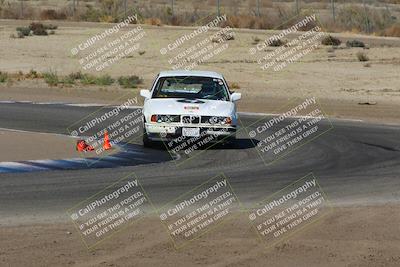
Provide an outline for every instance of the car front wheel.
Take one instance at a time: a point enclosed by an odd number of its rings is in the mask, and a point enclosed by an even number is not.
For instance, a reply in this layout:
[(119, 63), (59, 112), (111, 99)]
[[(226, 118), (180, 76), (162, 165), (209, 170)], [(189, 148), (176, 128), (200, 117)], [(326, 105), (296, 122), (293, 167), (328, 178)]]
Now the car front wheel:
[(149, 148), (151, 148), (153, 145), (152, 141), (148, 138), (147, 133), (144, 133), (143, 136), (143, 146)]
[[(153, 147), (153, 143), (148, 137), (148, 135), (146, 131), (145, 125), (143, 125), (143, 137), (142, 135), (143, 145), (144, 147), (149, 148)], [(143, 120), (144, 122), (146, 121), (144, 120)]]

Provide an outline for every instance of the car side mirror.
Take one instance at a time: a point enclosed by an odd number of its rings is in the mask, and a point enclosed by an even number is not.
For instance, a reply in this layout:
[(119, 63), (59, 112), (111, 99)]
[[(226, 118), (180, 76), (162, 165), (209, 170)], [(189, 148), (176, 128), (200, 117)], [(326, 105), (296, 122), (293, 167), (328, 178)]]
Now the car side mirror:
[(237, 101), (241, 99), (241, 93), (234, 93), (232, 94), (231, 95), (231, 99), (233, 102)]
[(150, 99), (151, 97), (151, 92), (148, 90), (143, 89), (141, 90), (140, 91), (140, 95), (146, 99)]

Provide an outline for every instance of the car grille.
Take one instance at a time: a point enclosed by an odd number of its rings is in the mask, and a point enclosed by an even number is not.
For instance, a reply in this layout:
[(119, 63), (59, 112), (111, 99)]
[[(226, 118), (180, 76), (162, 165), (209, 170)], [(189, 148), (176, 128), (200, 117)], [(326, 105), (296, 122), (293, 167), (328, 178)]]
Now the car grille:
[(201, 119), (201, 123), (204, 123), (209, 124), (213, 121), (211, 120), (215, 117), (209, 116), (202, 116)]
[[(220, 120), (224, 117), (205, 116), (193, 115), (159, 115), (165, 117), (164, 120), (166, 122), (177, 123), (181, 122), (184, 124), (192, 124), (190, 125), (197, 124), (220, 124)], [(167, 117), (169, 118), (167, 120), (166, 116)]]

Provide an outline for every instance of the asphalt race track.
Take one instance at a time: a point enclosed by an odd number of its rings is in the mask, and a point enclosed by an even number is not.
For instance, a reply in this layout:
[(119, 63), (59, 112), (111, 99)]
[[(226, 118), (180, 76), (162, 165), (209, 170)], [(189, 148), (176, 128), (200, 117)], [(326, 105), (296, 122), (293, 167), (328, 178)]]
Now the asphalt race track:
[(133, 166), (137, 165), (162, 162), (171, 160), (172, 156), (161, 150), (152, 150), (146, 149), (141, 145), (120, 142), (117, 146), (119, 150), (118, 152), (108, 156), (101, 156), (85, 158), (71, 158), (54, 160), (50, 159), (38, 160), (31, 160), (12, 162), (0, 162), (0, 173), (16, 173), (31, 172), (51, 170), (75, 170), (101, 168), (114, 168), (124, 166)]
[[(114, 166), (107, 168), (95, 168), (75, 170), (55, 170), (20, 173), (0, 173), (0, 223), (9, 223), (18, 218), (27, 218), (31, 223), (52, 220), (69, 220), (64, 211), (130, 173), (135, 172), (149, 197), (156, 206), (160, 206), (186, 192), (219, 173), (225, 173), (240, 201), (246, 205), (251, 205), (307, 174), (313, 172), (330, 201), (335, 205), (398, 202), (400, 197), (400, 126), (378, 125), (355, 121), (332, 120), (333, 129), (291, 153), (275, 163), (267, 166), (263, 163), (254, 146), (256, 140), (250, 140), (244, 131), (240, 131), (237, 144), (234, 148), (219, 146), (204, 151), (198, 156), (184, 164), (177, 166), (174, 160), (162, 160), (151, 163)], [(67, 134), (67, 127), (87, 114), (97, 109), (97, 107), (83, 107), (58, 104), (2, 103), (0, 107), (0, 128)], [(240, 118), (245, 125), (252, 125), (259, 117), (252, 115), (242, 115)], [(167, 151), (138, 148), (155, 157), (168, 155)]]

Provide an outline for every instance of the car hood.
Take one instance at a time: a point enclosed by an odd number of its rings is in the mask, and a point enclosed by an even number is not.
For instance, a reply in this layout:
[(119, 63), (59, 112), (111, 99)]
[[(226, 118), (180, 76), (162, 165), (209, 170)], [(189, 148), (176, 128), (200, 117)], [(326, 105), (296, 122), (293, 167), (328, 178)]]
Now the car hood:
[(182, 99), (172, 98), (168, 99), (164, 98), (158, 99), (149, 99), (145, 102), (144, 106), (144, 110), (147, 115), (157, 114), (164, 115), (170, 115), (193, 114), (207, 116), (232, 116), (235, 112), (235, 107), (234, 103), (227, 101), (214, 100), (194, 99)]

